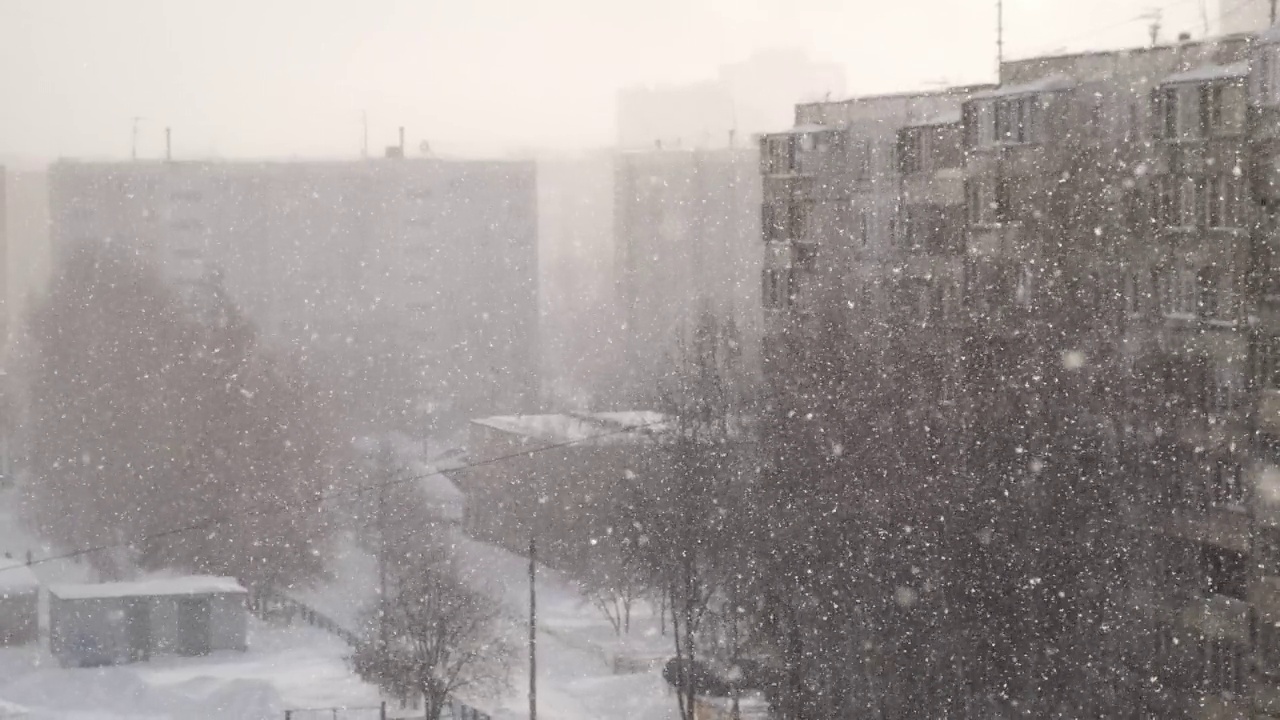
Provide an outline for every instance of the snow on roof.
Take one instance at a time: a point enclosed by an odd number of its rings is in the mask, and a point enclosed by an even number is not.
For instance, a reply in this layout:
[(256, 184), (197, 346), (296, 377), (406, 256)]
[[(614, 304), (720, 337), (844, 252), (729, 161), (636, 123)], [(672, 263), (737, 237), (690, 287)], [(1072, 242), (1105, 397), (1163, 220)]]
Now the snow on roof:
[(1163, 84), (1190, 83), (1211, 81), (1221, 79), (1236, 79), (1248, 77), (1249, 71), (1249, 62), (1239, 62), (1227, 65), (1205, 65), (1172, 75), (1162, 80)]
[(1068, 90), (1074, 87), (1076, 83), (1071, 78), (1061, 74), (1054, 74), (1032, 81), (1016, 85), (1001, 86), (993, 89), (973, 94), (972, 99), (989, 99), (1056, 91)]
[(770, 134), (782, 135), (799, 134), (804, 134), (828, 131), (836, 130), (837, 128), (829, 126), (814, 124), (799, 125), (789, 129)]
[(565, 442), (599, 444), (617, 444), (645, 440), (648, 432), (662, 429), (665, 418), (661, 413), (649, 411), (633, 411), (584, 414), (553, 414), (510, 416), (497, 416), (472, 420), (473, 423), (512, 434), (554, 442)]
[(16, 560), (5, 558), (0, 558), (0, 596), (6, 591), (38, 588), (40, 584), (38, 579), (30, 567)]
[(914, 121), (907, 124), (907, 127), (934, 127), (954, 124), (958, 124), (962, 122), (962, 114), (959, 108), (938, 113), (919, 121)]
[(173, 595), (225, 594), (231, 593), (242, 594), (248, 591), (233, 578), (212, 576), (187, 576), (172, 578), (151, 579), (142, 581), (55, 585), (49, 587), (50, 594), (61, 599), (86, 599)]

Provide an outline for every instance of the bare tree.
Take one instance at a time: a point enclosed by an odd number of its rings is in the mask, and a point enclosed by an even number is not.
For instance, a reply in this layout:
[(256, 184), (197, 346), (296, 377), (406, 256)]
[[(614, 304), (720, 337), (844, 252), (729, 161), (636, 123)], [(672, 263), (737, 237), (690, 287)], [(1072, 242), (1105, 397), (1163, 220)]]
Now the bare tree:
[(426, 720), (438, 720), (452, 697), (458, 694), (489, 696), (508, 687), (511, 650), (496, 632), (501, 610), (497, 602), (467, 587), (447, 560), (436, 557), (398, 571), (383, 602), (383, 615), (374, 610), (368, 620), (371, 627), (385, 628), (386, 641), (374, 640), (359, 647), (351, 660), (356, 671), (367, 681), (373, 682), (400, 699), (423, 698)]
[(675, 366), (661, 390), (663, 411), (670, 424), (660, 450), (651, 457), (653, 464), (633, 489), (631, 510), (634, 514), (628, 546), (631, 559), (666, 596), (678, 671), (675, 680), (680, 713), (683, 720), (692, 720), (697, 691), (698, 633), (709, 606), (731, 569), (725, 548), (730, 544), (747, 475), (741, 444), (735, 441), (741, 431), (741, 388), (732, 381), (736, 359), (731, 328), (708, 316), (703, 316), (688, 342), (681, 342)]
[[(122, 249), (104, 244), (81, 247), (71, 255), (49, 293), (30, 318), (28, 351), (23, 370), (30, 393), (23, 433), (27, 473), (25, 515), (48, 539), (65, 546), (130, 545), (128, 553), (97, 553), (89, 559), (110, 576), (128, 572), (127, 564), (230, 574), (254, 585), (310, 577), (322, 570), (318, 548), (329, 529), (320, 506), (321, 493), (330, 486), (336, 422), (323, 392), (257, 342), (256, 332), (214, 284), (207, 288), (207, 302), (197, 309), (167, 287), (155, 269)], [(176, 527), (208, 521), (198, 532), (172, 533)]]

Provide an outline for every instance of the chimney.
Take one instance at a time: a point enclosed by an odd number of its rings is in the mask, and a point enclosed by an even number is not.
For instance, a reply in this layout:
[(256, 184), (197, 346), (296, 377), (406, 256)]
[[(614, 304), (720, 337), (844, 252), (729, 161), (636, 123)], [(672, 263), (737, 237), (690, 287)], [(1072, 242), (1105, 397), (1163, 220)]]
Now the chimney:
[(399, 145), (401, 157), (404, 157), (405, 147), (405, 130), (404, 126), (399, 126)]
[(171, 144), (171, 127), (165, 127), (165, 134), (166, 152), (165, 157), (166, 161), (172, 161)]

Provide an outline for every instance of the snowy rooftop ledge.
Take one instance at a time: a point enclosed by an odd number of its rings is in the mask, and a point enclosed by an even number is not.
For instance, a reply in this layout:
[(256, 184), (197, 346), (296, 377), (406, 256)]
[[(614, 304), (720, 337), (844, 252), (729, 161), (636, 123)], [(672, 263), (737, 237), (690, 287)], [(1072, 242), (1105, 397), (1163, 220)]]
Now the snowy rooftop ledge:
[(213, 576), (187, 576), (182, 577), (123, 582), (54, 585), (49, 587), (50, 594), (60, 599), (81, 599), (134, 597), (167, 595), (242, 594), (248, 591), (233, 578)]
[(473, 423), (511, 434), (553, 442), (568, 442), (589, 444), (609, 444), (647, 441), (647, 433), (663, 430), (664, 414), (650, 411), (634, 411), (630, 412), (610, 412), (586, 414), (557, 414), (498, 416), (476, 419)]
[(1172, 75), (1163, 80), (1163, 84), (1196, 83), (1222, 79), (1242, 79), (1248, 76), (1250, 68), (1248, 62), (1241, 62), (1228, 65), (1205, 65), (1183, 72)]
[(26, 565), (16, 560), (5, 558), (0, 558), (0, 592), (8, 590), (34, 589), (39, 587), (40, 583), (33, 571)]

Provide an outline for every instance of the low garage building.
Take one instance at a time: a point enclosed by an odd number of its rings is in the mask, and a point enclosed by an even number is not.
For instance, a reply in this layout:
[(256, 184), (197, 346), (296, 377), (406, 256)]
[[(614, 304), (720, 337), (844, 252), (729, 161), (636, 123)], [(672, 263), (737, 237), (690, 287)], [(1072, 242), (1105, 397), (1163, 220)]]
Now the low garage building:
[(49, 591), (49, 632), (51, 653), (65, 666), (92, 666), (144, 661), (155, 655), (198, 656), (221, 650), (245, 651), (247, 630), (247, 591), (233, 578), (206, 576), (189, 576), (144, 581), (50, 586)]
[(31, 569), (24, 564), (10, 558), (0, 558), (0, 646), (11, 646), (22, 645), (37, 642), (39, 635), (39, 581)]

